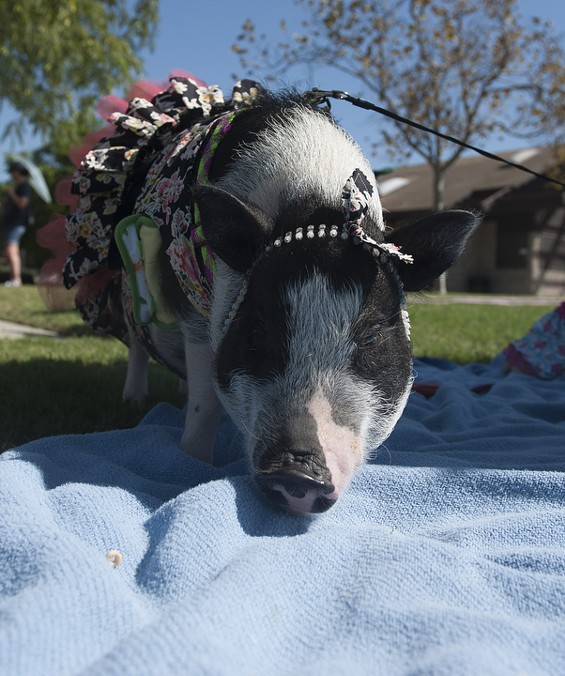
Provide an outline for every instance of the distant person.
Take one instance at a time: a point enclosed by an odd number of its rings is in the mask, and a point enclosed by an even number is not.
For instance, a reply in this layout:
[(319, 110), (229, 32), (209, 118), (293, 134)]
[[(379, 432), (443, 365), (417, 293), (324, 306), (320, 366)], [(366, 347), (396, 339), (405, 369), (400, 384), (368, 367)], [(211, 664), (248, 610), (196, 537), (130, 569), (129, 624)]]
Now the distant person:
[(5, 286), (12, 287), (18, 287), (22, 286), (20, 241), (26, 230), (29, 218), (30, 188), (28, 181), (30, 174), (25, 166), (17, 162), (11, 162), (7, 168), (14, 182), (8, 189), (3, 206), (3, 236), (4, 252), (10, 268), (10, 280), (5, 282)]

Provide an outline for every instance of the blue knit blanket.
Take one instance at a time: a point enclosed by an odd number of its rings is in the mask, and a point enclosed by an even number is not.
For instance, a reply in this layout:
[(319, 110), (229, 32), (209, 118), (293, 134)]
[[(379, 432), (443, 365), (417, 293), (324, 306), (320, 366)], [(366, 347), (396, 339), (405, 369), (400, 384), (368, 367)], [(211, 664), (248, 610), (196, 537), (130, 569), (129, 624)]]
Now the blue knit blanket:
[(545, 383), (520, 374), (502, 375), (497, 365), (460, 367), (448, 362), (418, 360), (415, 366), (419, 382), (440, 385), (431, 398), (413, 392), (397, 429), (371, 462), (358, 472), (350, 489), (329, 512), (310, 518), (287, 515), (264, 503), (249, 476), (236, 434), (226, 421), (217, 446), (217, 467), (209, 467), (183, 455), (178, 446), (184, 414), (170, 405), (158, 405), (134, 430), (45, 438), (0, 455), (0, 673), (50, 676), (72, 674), (324, 674), (532, 674), (556, 674), (565, 672), (565, 379)]

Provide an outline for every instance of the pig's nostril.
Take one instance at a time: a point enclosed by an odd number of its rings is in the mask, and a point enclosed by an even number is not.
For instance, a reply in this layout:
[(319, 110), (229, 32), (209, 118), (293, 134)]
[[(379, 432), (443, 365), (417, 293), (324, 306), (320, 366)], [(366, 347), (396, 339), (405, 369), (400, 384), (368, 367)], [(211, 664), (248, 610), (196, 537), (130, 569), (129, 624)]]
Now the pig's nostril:
[[(333, 484), (309, 477), (302, 471), (296, 472), (278, 472), (267, 474), (260, 474), (257, 478), (257, 482), (264, 495), (271, 503), (291, 511), (317, 513), (325, 511), (333, 505), (335, 500), (326, 496), (335, 490)], [(299, 502), (306, 498), (306, 503)]]
[(315, 513), (321, 513), (326, 511), (335, 504), (335, 500), (333, 500), (325, 496), (321, 495), (315, 501), (310, 512)]
[(305, 496), (309, 490), (313, 490), (321, 494), (327, 494), (332, 493), (335, 489), (332, 483), (317, 478), (313, 478), (302, 471), (294, 471), (276, 472), (261, 474), (256, 478), (261, 488), (272, 488), (277, 485), (283, 487), (288, 494), (294, 497), (301, 498)]
[(283, 486), (287, 494), (297, 498), (303, 498), (310, 489), (318, 489), (317, 482), (307, 478), (299, 478), (286, 475), (274, 474), (267, 479), (267, 487)]
[(322, 454), (313, 449), (281, 444), (259, 451), (256, 457), (256, 481), (264, 496), (271, 503), (284, 508), (293, 513), (306, 514), (326, 511), (334, 504), (337, 497), (330, 473), (324, 461)]
[(310, 488), (307, 482), (294, 482), (290, 481), (283, 484), (287, 493), (293, 497), (300, 498), (305, 497), (307, 493)]

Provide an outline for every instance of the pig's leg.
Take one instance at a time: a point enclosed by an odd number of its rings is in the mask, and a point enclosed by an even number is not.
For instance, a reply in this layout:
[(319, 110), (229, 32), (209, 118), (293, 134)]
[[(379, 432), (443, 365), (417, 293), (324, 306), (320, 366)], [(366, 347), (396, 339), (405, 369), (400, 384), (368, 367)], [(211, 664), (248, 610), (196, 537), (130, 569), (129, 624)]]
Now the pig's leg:
[(211, 464), (213, 459), (213, 449), (217, 431), (222, 412), (222, 407), (213, 388), (212, 370), (213, 366), (212, 354), (208, 343), (185, 343), (185, 350), (188, 379), (188, 401), (184, 431), (181, 441), (181, 448), (190, 455), (200, 460)]
[(130, 400), (141, 406), (144, 402), (148, 394), (148, 382), (147, 378), (148, 362), (148, 356), (146, 352), (143, 348), (137, 341), (130, 331), (130, 343), (127, 373), (122, 395), (123, 401)]

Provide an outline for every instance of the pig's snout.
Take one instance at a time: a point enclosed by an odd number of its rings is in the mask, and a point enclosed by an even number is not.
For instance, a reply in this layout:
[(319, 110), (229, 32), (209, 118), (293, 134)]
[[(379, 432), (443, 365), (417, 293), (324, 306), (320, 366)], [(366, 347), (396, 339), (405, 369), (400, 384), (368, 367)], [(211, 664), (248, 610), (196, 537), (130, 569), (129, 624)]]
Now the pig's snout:
[(325, 512), (336, 502), (337, 495), (327, 469), (320, 469), (312, 459), (312, 455), (303, 451), (282, 451), (274, 458), (268, 459), (264, 458), (256, 476), (257, 483), (266, 499), (273, 504), (296, 514), (305, 514)]

